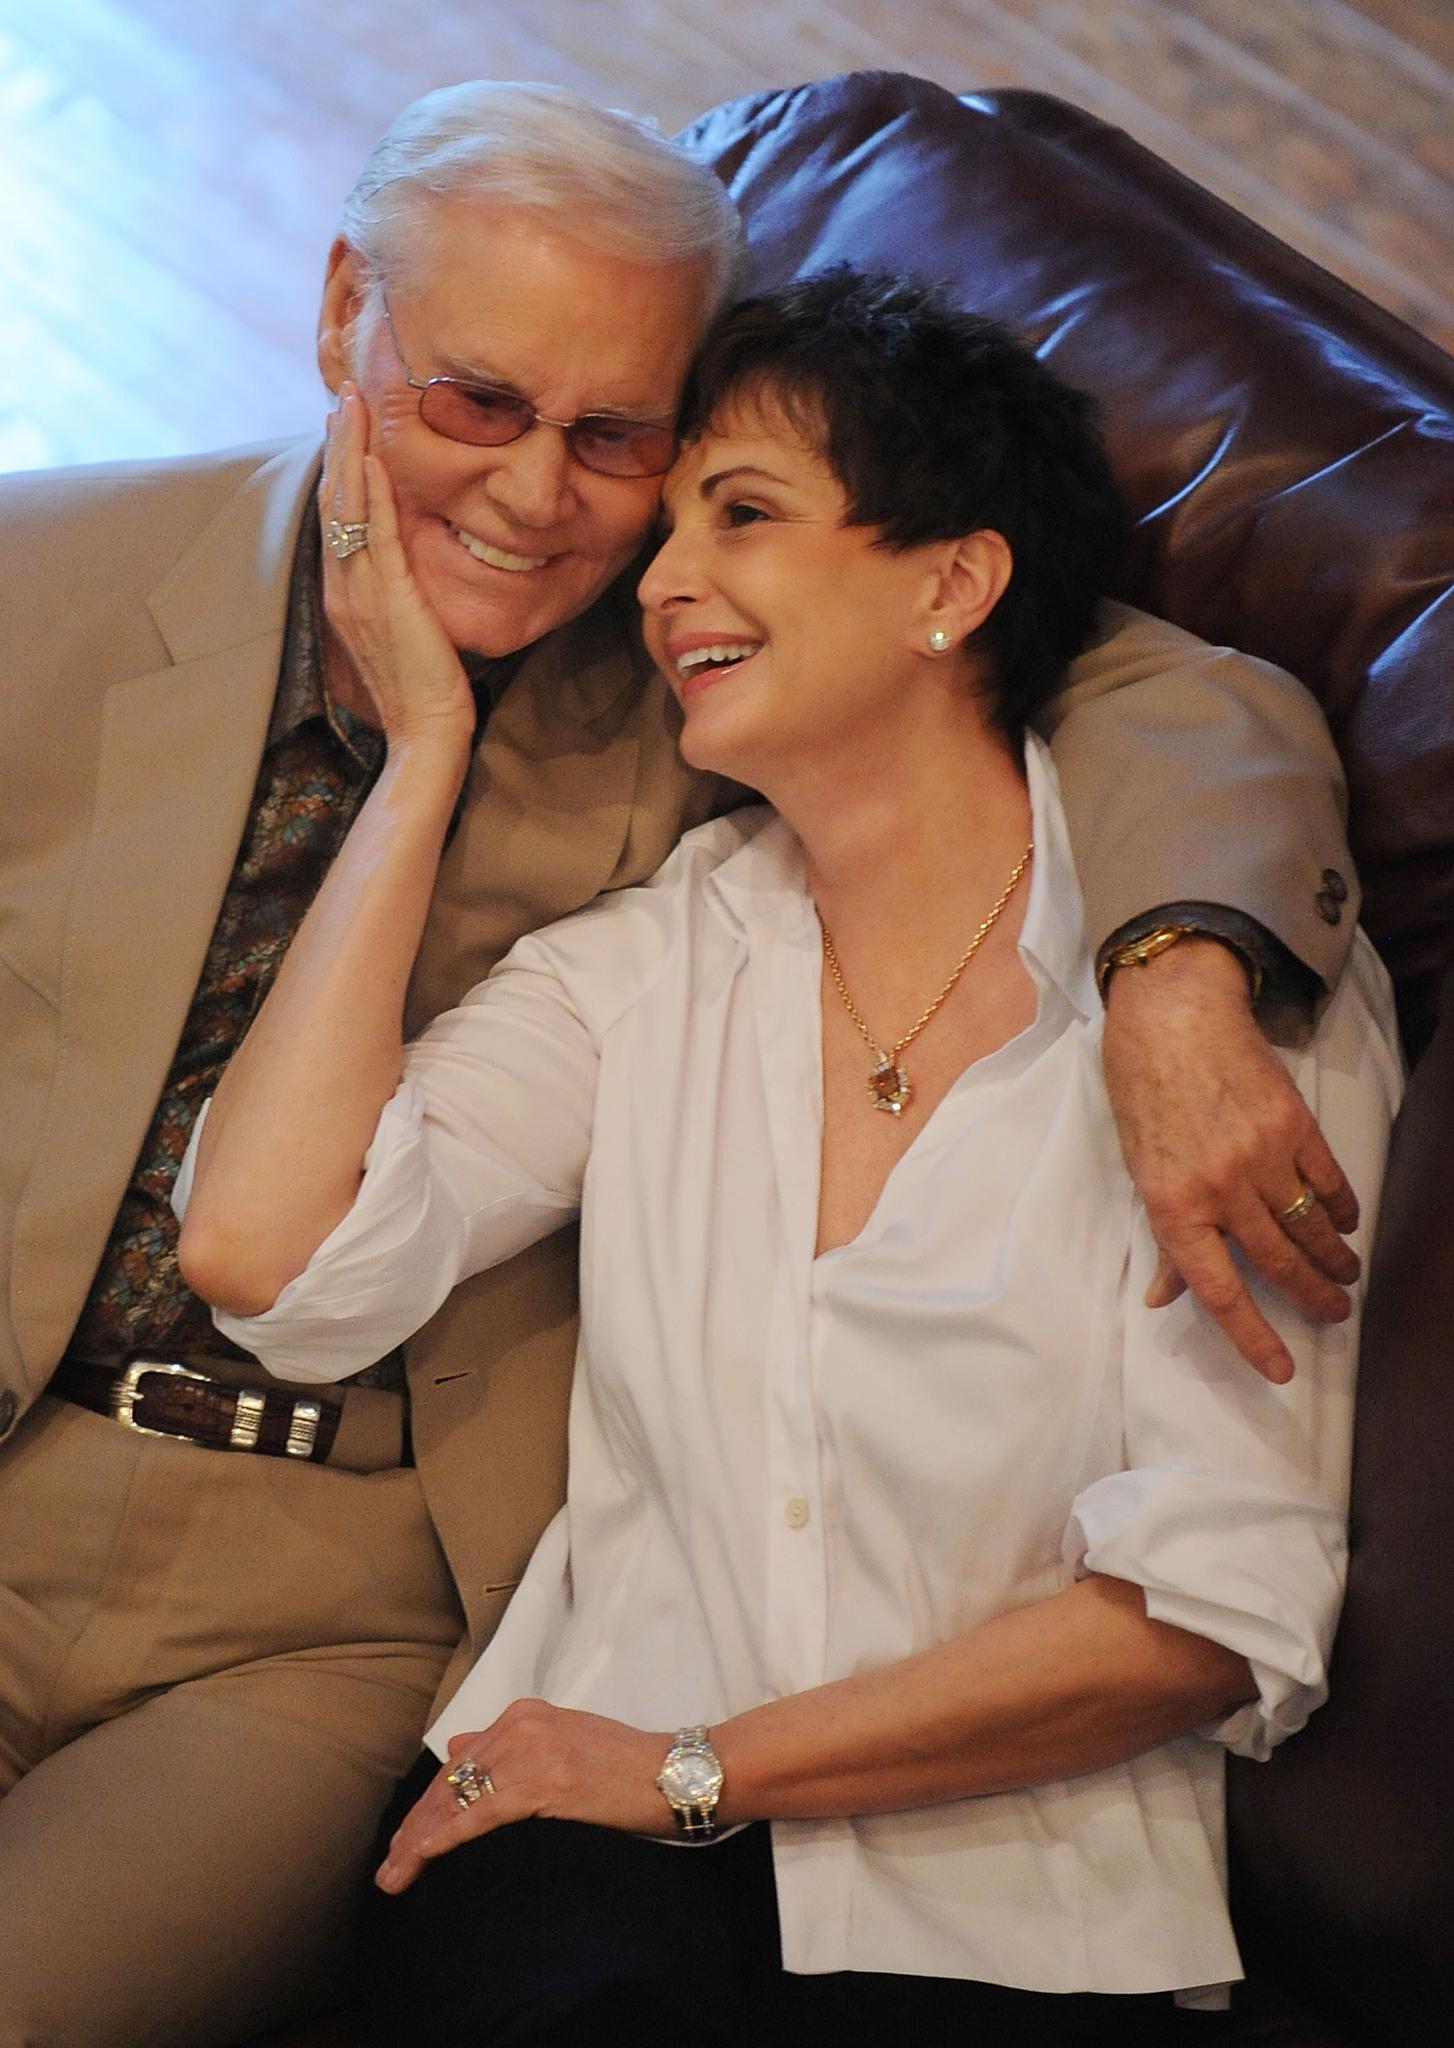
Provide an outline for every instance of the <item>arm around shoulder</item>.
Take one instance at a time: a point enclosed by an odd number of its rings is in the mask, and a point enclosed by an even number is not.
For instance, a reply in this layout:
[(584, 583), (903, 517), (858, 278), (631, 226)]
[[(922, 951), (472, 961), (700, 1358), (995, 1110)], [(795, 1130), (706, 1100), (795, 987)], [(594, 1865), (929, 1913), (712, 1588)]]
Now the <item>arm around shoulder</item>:
[(1203, 642), (1178, 628), (1118, 603), (1105, 603), (1097, 636), (1072, 667), (1045, 717), (1086, 903), (1088, 935), (1094, 950), (1112, 933), (1161, 904), (1200, 903), (1229, 906), (1263, 924), (1331, 988), (1341, 970), (1358, 914), (1357, 890), (1345, 837), (1346, 795), (1341, 765), (1316, 700), (1290, 676), (1266, 662)]

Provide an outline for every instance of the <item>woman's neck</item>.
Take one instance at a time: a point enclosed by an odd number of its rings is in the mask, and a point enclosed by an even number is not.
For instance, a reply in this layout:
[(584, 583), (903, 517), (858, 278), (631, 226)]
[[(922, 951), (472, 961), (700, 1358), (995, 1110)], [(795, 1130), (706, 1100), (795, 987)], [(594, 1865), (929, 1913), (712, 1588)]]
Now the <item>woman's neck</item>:
[(921, 953), (931, 973), (947, 947), (952, 960), (959, 932), (979, 921), (981, 896), (991, 902), (1030, 840), (1030, 805), (1020, 750), (987, 724), (977, 704), (949, 696), (939, 708), (924, 706), (890, 733), (851, 735), (799, 762), (773, 763), (763, 788), (803, 845), (810, 888), (824, 921), (834, 933), (894, 931), (905, 969), (911, 974)]

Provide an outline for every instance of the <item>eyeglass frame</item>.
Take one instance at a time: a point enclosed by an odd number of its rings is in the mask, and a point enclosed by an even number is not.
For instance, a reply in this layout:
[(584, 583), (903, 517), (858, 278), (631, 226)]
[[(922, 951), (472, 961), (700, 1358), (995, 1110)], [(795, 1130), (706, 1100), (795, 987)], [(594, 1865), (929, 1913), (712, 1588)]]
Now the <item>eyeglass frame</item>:
[[(420, 380), (413, 373), (398, 341), (387, 296), (380, 290), (380, 300), (389, 337), (407, 385), (419, 393), (419, 418), (429, 430), (459, 446), (508, 447), (525, 438), (538, 424), (547, 424), (561, 430), (570, 458), (590, 474), (610, 477), (620, 481), (639, 481), (667, 474), (680, 449), (680, 438), (675, 434), (674, 420), (598, 412), (580, 415), (566, 422), (536, 411), (525, 396), (505, 385), (446, 376)], [(467, 441), (445, 432), (425, 416), (424, 405), (429, 390), (441, 386), (469, 393), (479, 392), (506, 399), (530, 411), (531, 417), (519, 432), (498, 441)], [(672, 453), (659, 469), (626, 472), (602, 470), (584, 460), (573, 442), (573, 430), (594, 420), (619, 425), (636, 425), (672, 431)]]

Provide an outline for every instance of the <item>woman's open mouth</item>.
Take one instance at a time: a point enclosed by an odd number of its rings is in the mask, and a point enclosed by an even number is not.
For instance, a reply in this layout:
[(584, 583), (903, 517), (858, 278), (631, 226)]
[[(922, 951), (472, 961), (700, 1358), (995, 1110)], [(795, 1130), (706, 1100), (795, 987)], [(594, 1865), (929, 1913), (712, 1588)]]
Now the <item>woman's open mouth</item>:
[(755, 641), (725, 640), (720, 642), (694, 647), (675, 658), (675, 667), (684, 696), (697, 688), (707, 686), (729, 670), (752, 658), (760, 649), (763, 643)]

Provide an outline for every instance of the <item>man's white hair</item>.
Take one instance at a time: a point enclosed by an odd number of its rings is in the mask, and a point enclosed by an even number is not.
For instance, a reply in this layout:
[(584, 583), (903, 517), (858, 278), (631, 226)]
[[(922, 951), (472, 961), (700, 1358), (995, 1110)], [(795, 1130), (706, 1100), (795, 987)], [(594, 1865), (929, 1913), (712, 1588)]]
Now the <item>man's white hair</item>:
[(704, 321), (738, 292), (745, 269), (745, 242), (735, 208), (715, 175), (641, 118), (601, 108), (576, 94), (547, 84), (478, 80), (437, 89), (407, 106), (376, 145), (345, 202), (339, 228), (378, 283), (408, 268), (412, 242), (432, 199), (493, 201), (545, 214), (555, 227), (608, 254), (656, 264), (702, 258), (707, 270)]

